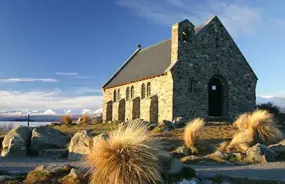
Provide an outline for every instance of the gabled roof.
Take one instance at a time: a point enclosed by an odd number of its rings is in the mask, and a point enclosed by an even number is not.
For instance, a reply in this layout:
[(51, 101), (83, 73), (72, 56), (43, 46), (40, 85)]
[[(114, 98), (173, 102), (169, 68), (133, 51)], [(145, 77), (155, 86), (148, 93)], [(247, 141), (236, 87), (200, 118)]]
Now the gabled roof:
[[(171, 63), (171, 39), (168, 39), (152, 46), (142, 49), (138, 48), (116, 72), (104, 85), (103, 88), (109, 88), (145, 79), (154, 77), (159, 76), (170, 70), (174, 66)], [(194, 28), (196, 35), (202, 32), (206, 29), (208, 24), (214, 19), (218, 17), (214, 16), (209, 19), (203, 24)], [(250, 66), (248, 67), (253, 71)]]
[(144, 49), (137, 49), (134, 53), (123, 65), (111, 78), (102, 88), (108, 88), (116, 86), (143, 79), (157, 76), (158, 75), (163, 74), (170, 64), (171, 62), (171, 38), (155, 45), (148, 47)]

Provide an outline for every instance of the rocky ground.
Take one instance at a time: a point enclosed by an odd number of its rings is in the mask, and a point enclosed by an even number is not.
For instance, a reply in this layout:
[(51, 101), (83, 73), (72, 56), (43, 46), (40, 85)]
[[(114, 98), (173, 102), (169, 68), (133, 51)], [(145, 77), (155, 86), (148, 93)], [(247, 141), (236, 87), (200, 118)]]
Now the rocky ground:
[[(84, 130), (84, 126), (70, 126), (40, 127), (32, 130), (25, 127), (16, 128), (7, 134), (2, 143), (2, 148), (0, 160), (0, 183), (6, 180), (7, 175), (21, 177), (13, 181), (16, 183), (22, 182), (26, 178), (28, 184), (36, 176), (44, 177), (46, 183), (53, 183), (50, 179), (56, 176), (61, 178), (68, 177), (65, 182), (70, 182), (68, 176), (73, 176), (77, 174), (76, 168), (86, 168), (81, 161), (82, 156), (88, 154), (90, 149), (95, 146), (96, 140), (102, 138), (107, 139), (108, 135), (104, 134), (98, 135), (100, 133), (104, 133), (116, 128), (117, 124), (99, 124), (95, 125), (86, 125), (91, 131)], [(251, 183), (251, 181), (241, 180), (240, 178), (248, 178), (251, 180), (264, 180), (270, 183), (285, 183), (285, 161), (281, 161), (275, 153), (285, 153), (285, 142), (269, 149), (267, 146), (259, 145), (252, 147), (254, 159), (256, 159), (264, 164), (256, 164), (246, 165), (240, 162), (236, 163), (232, 160), (228, 159), (224, 162), (214, 161), (207, 155), (202, 155), (186, 157), (180, 157), (174, 154), (176, 149), (183, 146), (183, 134), (185, 123), (181, 118), (173, 122), (165, 122), (164, 126), (160, 127), (154, 127), (153, 131), (162, 142), (163, 148), (173, 154), (173, 160), (168, 160), (162, 165), (168, 165), (169, 173), (174, 168), (175, 173), (182, 172), (183, 168), (194, 168), (198, 174), (196, 183), (212, 183), (216, 180), (220, 180), (220, 176), (223, 175), (230, 177), (239, 178), (238, 181), (232, 178), (222, 179), (224, 181), (232, 181), (229, 183)], [(207, 124), (200, 137), (214, 146), (224, 141), (231, 139), (236, 130), (231, 124), (223, 122), (212, 122)], [(61, 167), (69, 166), (65, 168), (59, 173), (54, 173), (49, 169), (61, 164)], [(225, 157), (222, 152), (215, 152), (214, 155), (220, 158)], [(162, 152), (161, 157), (164, 158), (164, 154), (170, 154), (167, 152)], [(255, 153), (260, 153), (256, 158)], [(240, 153), (235, 155), (241, 157)], [(227, 155), (228, 158), (234, 155)], [(32, 173), (27, 177), (28, 172)], [(273, 155), (274, 159), (270, 159)]]

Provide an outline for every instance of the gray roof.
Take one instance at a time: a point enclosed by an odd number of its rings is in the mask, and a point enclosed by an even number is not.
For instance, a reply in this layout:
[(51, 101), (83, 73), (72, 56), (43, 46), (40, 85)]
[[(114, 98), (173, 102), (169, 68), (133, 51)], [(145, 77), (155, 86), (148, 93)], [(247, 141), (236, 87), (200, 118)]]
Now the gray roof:
[[(113, 87), (148, 78), (157, 76), (162, 74), (166, 72), (171, 67), (171, 39), (169, 39), (144, 49), (137, 49), (133, 54), (118, 70), (106, 83), (102, 88), (108, 88)], [(203, 24), (199, 26), (195, 27), (195, 34), (197, 34), (203, 30), (206, 26), (214, 17), (211, 17), (208, 21)]]
[(111, 78), (102, 88), (108, 88), (121, 85), (127, 83), (144, 79), (157, 76), (164, 73), (171, 63), (171, 38), (155, 45), (148, 47), (144, 49), (138, 49), (126, 62)]

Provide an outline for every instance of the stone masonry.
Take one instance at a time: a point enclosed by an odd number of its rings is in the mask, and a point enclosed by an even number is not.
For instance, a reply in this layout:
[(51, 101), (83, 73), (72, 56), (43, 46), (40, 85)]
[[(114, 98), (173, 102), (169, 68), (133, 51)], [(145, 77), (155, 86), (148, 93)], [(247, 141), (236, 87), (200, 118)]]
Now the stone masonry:
[[(150, 76), (136, 79), (130, 82), (122, 82), (115, 85), (106, 87), (106, 85), (116, 78), (116, 74), (127, 68), (122, 67), (118, 71), (106, 84), (103, 88), (103, 121), (121, 121), (130, 120), (138, 117), (147, 121), (159, 121), (168, 120), (172, 121), (176, 117), (184, 117), (188, 119), (199, 117), (220, 116), (232, 119), (241, 113), (253, 110), (256, 103), (256, 94), (255, 90), (258, 79), (239, 49), (227, 31), (218, 18), (214, 16), (204, 24), (196, 27), (186, 19), (172, 26), (172, 35), (169, 52), (170, 58), (169, 64), (165, 70), (155, 76)], [(129, 66), (133, 59), (138, 56), (134, 55), (124, 64)], [(145, 98), (143, 98), (142, 89), (142, 84), (145, 84)], [(150, 83), (150, 94), (147, 94), (147, 84)], [(134, 93), (131, 99), (131, 89), (132, 85), (134, 88)], [(130, 99), (126, 98), (128, 86)], [(139, 49), (135, 52), (147, 52)], [(146, 54), (143, 57), (150, 59)], [(116, 95), (114, 100), (114, 91)], [(155, 49), (156, 45), (151, 48)]]

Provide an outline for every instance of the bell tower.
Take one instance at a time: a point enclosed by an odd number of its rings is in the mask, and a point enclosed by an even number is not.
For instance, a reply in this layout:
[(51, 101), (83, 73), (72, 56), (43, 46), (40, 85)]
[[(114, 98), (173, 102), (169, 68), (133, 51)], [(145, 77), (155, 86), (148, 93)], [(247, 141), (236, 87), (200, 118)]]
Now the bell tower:
[(194, 30), (195, 26), (187, 19), (173, 25), (172, 27), (171, 52), (171, 63), (173, 63), (173, 64), (179, 60), (180, 52), (180, 50), (184, 48), (182, 47), (189, 44), (192, 44), (194, 40), (195, 32)]

